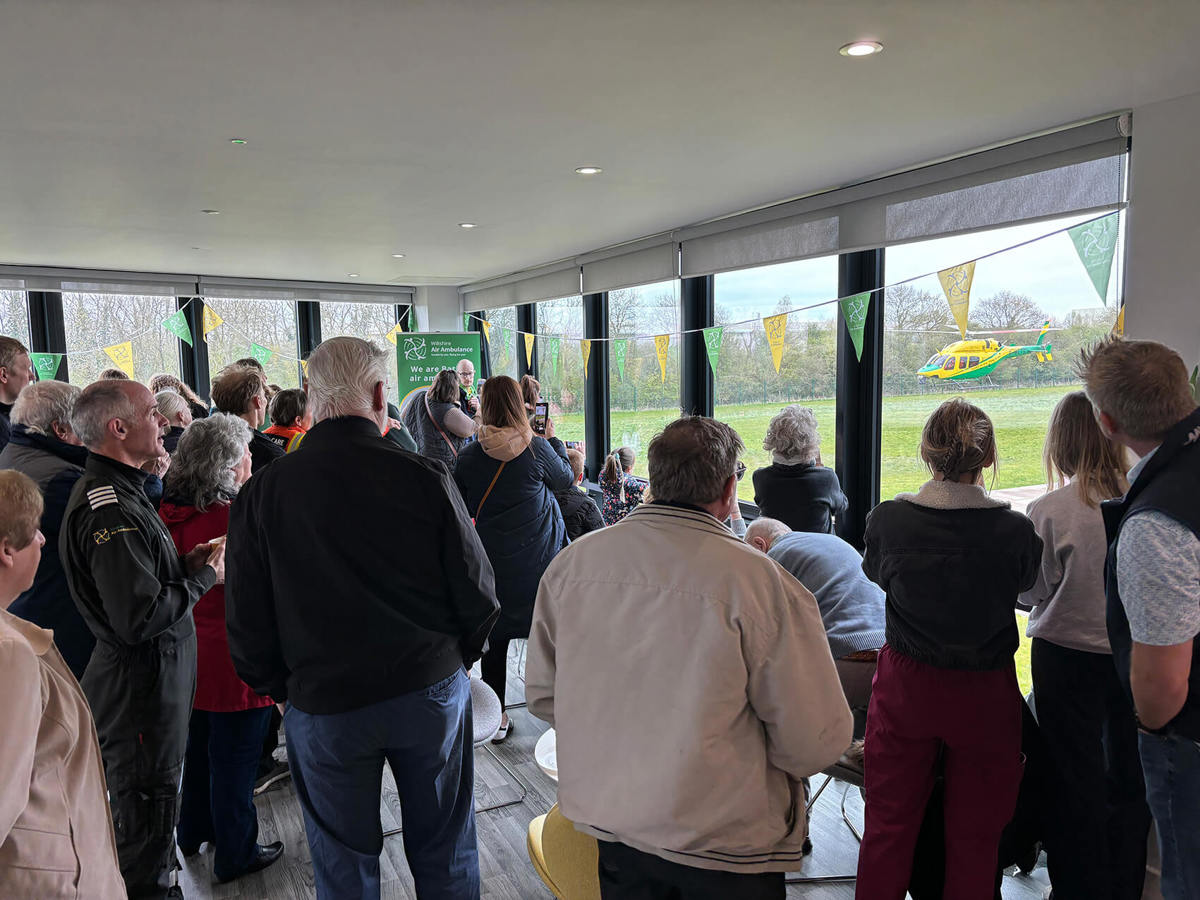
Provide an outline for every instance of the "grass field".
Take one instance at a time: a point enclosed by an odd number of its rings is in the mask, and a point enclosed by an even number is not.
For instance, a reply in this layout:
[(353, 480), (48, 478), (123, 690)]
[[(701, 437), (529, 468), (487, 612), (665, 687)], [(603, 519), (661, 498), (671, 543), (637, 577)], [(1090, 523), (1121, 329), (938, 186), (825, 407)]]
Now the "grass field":
[[(993, 417), (1001, 459), (994, 488), (1016, 487), (1043, 483), (1042, 448), (1051, 411), (1060, 398), (1074, 387), (1067, 385), (1049, 387), (974, 391), (966, 395)], [(918, 457), (921, 430), (928, 415), (949, 396), (942, 394), (885, 397), (882, 405), (882, 498), (890, 498), (897, 493), (916, 489), (929, 477)], [(716, 417), (734, 426), (747, 446), (744, 459), (750, 472), (771, 462), (761, 443), (770, 420), (781, 408), (779, 404), (746, 404), (716, 407)], [(638, 455), (634, 472), (644, 477), (647, 473), (645, 451), (651, 438), (678, 414), (674, 410), (615, 411), (611, 412), (613, 446), (630, 445)], [(822, 438), (822, 461), (832, 466), (835, 460), (834, 400), (807, 401), (817, 417)], [(582, 439), (583, 416), (564, 416), (559, 422), (559, 434)], [(750, 501), (754, 496), (749, 476), (742, 483), (739, 498)]]

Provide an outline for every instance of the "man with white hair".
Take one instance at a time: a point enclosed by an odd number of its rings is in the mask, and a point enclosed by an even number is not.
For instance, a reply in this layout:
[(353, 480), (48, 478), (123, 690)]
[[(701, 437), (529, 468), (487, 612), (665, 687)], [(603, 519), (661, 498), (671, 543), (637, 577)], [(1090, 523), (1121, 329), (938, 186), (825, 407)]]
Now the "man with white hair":
[(469, 668), (479, 656), (499, 611), (491, 566), (446, 466), (405, 451), (381, 435), (388, 423), (388, 351), (361, 339), (337, 336), (319, 345), (308, 360), (308, 392), (315, 422), (299, 451), (280, 458), (248, 481), (231, 510), (227, 624), (231, 654), (240, 677), (258, 693), (287, 701), (285, 724), (292, 776), (303, 811), (319, 898), (379, 896), (382, 837), (379, 809), (382, 769), (386, 759), (397, 783), (404, 822), (404, 848), (419, 896), (470, 900), (480, 893), (474, 814)]
[(742, 442), (730, 426), (705, 417), (683, 417), (669, 424), (648, 446), (649, 476), (654, 499), (630, 512), (619, 525), (595, 532), (560, 552), (541, 578), (529, 641), (525, 692), (530, 712), (556, 727), (559, 771), (558, 799), (564, 815), (599, 840), (599, 879), (604, 900), (687, 898), (694, 900), (783, 900), (784, 874), (800, 865), (806, 833), (802, 780), (835, 762), (851, 742), (852, 722), (827, 645), (816, 601), (794, 578), (734, 537), (723, 524), (736, 500)]
[(8, 442), (11, 430), (10, 416), (13, 405), (21, 391), (34, 380), (34, 368), (27, 348), (16, 339), (0, 335), (0, 451)]
[(44, 509), (41, 520), (41, 529), (46, 541), (33, 585), (15, 600), (9, 610), (13, 614), (54, 632), (54, 639), (67, 665), (77, 679), (81, 679), (95, 644), (95, 638), (83, 620), (70, 595), (58, 550), (59, 530), (72, 489), (82, 474), (88, 453), (71, 428), (70, 417), (81, 389), (59, 381), (44, 381), (27, 385), (12, 408), (12, 435), (9, 443), (0, 453), (0, 469), (14, 469), (32, 478), (43, 495)]
[(224, 544), (201, 544), (182, 557), (144, 491), (146, 476), (140, 468), (161, 456), (165, 423), (148, 388), (130, 379), (94, 382), (79, 395), (71, 416), (71, 427), (90, 452), (82, 474), (72, 490), (59, 535), (59, 549), (72, 597), (97, 642), (81, 683), (95, 717), (108, 784), (121, 871), (130, 898), (182, 897), (180, 888), (170, 883), (176, 865), (174, 831), (178, 816), (180, 785), (196, 675), (196, 639), (191, 610), (200, 597), (224, 577)]
[(862, 569), (862, 557), (854, 547), (835, 535), (792, 531), (784, 522), (761, 516), (748, 526), (744, 541), (781, 565), (813, 594), (820, 610), (828, 642), (848, 704), (855, 715), (855, 737), (862, 737), (879, 650), (885, 643), (885, 592), (866, 577)]

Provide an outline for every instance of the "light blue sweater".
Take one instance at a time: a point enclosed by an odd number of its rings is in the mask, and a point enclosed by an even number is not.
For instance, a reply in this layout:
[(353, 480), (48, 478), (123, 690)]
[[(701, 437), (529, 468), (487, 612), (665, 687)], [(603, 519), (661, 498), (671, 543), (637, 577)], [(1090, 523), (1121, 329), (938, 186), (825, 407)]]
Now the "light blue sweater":
[(862, 570), (862, 558), (853, 547), (834, 534), (793, 532), (776, 539), (768, 555), (797, 578), (816, 598), (833, 658), (840, 659), (858, 651), (880, 649), (885, 641), (885, 592), (868, 579)]

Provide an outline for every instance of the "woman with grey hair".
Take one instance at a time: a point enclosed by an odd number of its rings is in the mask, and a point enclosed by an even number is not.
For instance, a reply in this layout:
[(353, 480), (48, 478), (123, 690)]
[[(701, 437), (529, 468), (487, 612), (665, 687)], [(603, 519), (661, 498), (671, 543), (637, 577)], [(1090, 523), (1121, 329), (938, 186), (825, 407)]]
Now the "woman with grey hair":
[(187, 426), (191, 424), (193, 417), (187, 400), (172, 389), (163, 389), (154, 394), (158, 411), (168, 421), (168, 431), (163, 437), (163, 447), (169, 454), (174, 455), (180, 437)]
[[(221, 883), (267, 867), (282, 854), (282, 843), (259, 846), (257, 817), (253, 801), (253, 790), (260, 753), (270, 720), (273, 699), (256, 694), (238, 677), (232, 662), (226, 632), (224, 587), (219, 583), (200, 598), (193, 611), (197, 646), (196, 692), (190, 723), (177, 834), (178, 844), (186, 857), (195, 854), (206, 840), (215, 846), (214, 873)], [(192, 423), (181, 435), (172, 464), (166, 476), (160, 515), (180, 550), (225, 538), (231, 504), (250, 474), (250, 426), (235, 415), (218, 413)]]
[(782, 521), (793, 531), (825, 533), (833, 533), (833, 519), (846, 511), (848, 503), (835, 472), (821, 464), (820, 439), (816, 418), (811, 408), (792, 405), (786, 407), (771, 420), (763, 441), (763, 448), (772, 454), (772, 464), (753, 472), (754, 500), (763, 516)]

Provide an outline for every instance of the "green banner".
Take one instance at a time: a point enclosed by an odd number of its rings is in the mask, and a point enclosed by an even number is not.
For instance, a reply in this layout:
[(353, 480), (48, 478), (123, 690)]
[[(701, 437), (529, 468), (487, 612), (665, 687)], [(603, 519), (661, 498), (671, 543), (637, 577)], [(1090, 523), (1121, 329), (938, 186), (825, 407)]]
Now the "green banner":
[(250, 355), (261, 363), (265, 367), (270, 361), (274, 354), (272, 350), (257, 343), (252, 343)]
[(869, 291), (841, 299), (839, 304), (856, 353), (857, 360), (861, 362), (863, 335), (864, 326), (867, 316), (872, 293)]
[(34, 352), (29, 354), (36, 371), (39, 380), (54, 380), (64, 354), (40, 353)]
[(438, 372), (448, 369), (455, 370), (460, 360), (470, 360), (477, 372), (482, 371), (481, 354), (482, 333), (468, 332), (459, 334), (434, 332), (426, 334), (403, 333), (397, 336), (397, 382), (402, 409), (410, 394), (417, 390), (430, 386)]
[(1067, 232), (1073, 243), (1079, 257), (1103, 304), (1107, 306), (1107, 298), (1118, 233), (1118, 214), (1114, 213), (1102, 218), (1071, 228)]
[(709, 363), (715, 377), (717, 370), (720, 350), (722, 345), (723, 337), (723, 326), (716, 326), (703, 329), (703, 335)]
[(190, 327), (187, 321), (183, 310), (179, 310), (164, 320), (161, 324), (165, 329), (192, 347), (193, 343)]
[(548, 357), (548, 362), (552, 375), (557, 376), (561, 339), (557, 337), (546, 339), (546, 353)]
[(628, 347), (628, 340), (624, 339), (620, 339), (613, 342), (613, 349), (614, 359), (618, 370), (619, 380), (623, 381)]

